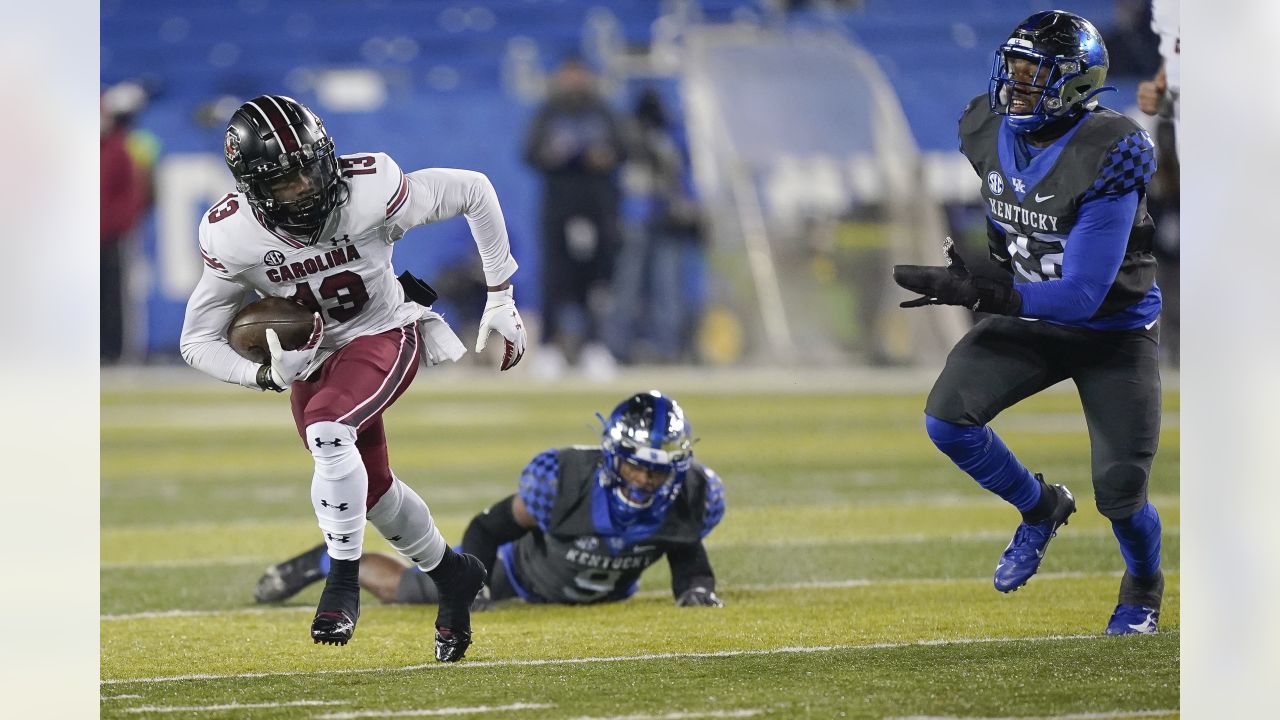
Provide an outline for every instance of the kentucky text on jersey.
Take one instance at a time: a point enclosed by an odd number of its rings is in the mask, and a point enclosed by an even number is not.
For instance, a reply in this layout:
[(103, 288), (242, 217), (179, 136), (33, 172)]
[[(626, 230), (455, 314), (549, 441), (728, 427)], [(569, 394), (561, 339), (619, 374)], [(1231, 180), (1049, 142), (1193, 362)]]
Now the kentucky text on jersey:
[(295, 262), (275, 268), (271, 268), (266, 271), (266, 275), (269, 280), (276, 283), (284, 283), (289, 282), (348, 263), (361, 257), (355, 246), (347, 246), (333, 249), (299, 262)]
[(588, 567), (612, 570), (620, 570), (646, 567), (652, 562), (651, 558), (642, 555), (636, 556), (613, 557), (586, 552), (575, 549), (569, 549), (564, 556), (567, 561)]
[(1038, 230), (1057, 231), (1058, 223), (1058, 218), (1052, 215), (1030, 211), (1016, 204), (998, 200), (988, 197), (991, 212), (994, 217), (1012, 222), (1018, 222), (1024, 225)]

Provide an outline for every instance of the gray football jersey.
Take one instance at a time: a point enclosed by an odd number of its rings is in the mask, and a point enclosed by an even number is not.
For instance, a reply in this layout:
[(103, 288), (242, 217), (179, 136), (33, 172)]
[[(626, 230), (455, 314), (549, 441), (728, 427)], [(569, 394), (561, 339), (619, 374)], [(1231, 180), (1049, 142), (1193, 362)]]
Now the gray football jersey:
[(990, 256), (1013, 273), (1016, 282), (1038, 282), (1062, 278), (1063, 255), (1081, 203), (1094, 195), (1139, 192), (1140, 200), (1127, 241), (1124, 258), (1115, 280), (1095, 314), (1096, 318), (1119, 312), (1143, 299), (1155, 282), (1156, 261), (1152, 253), (1154, 226), (1147, 212), (1145, 186), (1155, 168), (1154, 150), (1150, 137), (1131, 119), (1102, 107), (1089, 112), (1069, 131), (1065, 142), (1054, 143), (1020, 171), (1016, 165), (1013, 133), (1002, 129), (1002, 117), (989, 112), (986, 94), (972, 100), (962, 115), (959, 128), (960, 149), (982, 180), (982, 195), (987, 212)]
[(572, 447), (557, 450), (558, 467), (555, 476), (556, 491), (543, 529), (535, 529), (514, 542), (511, 550), (516, 582), (540, 601), (577, 604), (617, 600), (628, 597), (643, 571), (659, 559), (671, 545), (696, 543), (701, 539), (707, 515), (708, 470), (696, 463), (689, 470), (683, 487), (660, 526), (650, 535), (629, 544), (623, 537), (599, 535), (592, 516), (594, 490), (603, 455), (599, 448)]

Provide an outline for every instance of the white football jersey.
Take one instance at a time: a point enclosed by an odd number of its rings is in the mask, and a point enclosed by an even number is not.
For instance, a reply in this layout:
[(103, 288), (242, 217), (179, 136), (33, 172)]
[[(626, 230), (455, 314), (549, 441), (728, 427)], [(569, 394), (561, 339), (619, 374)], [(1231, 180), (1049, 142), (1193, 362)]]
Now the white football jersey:
[(237, 356), (224, 339), (227, 327), (243, 300), (245, 290), (254, 290), (264, 296), (292, 297), (320, 312), (326, 331), (313, 368), (356, 337), (376, 334), (416, 322), (424, 308), (406, 299), (392, 266), (393, 245), (410, 227), (465, 214), (478, 244), (489, 285), (497, 285), (509, 278), (517, 266), (510, 253), (504, 220), (492, 186), (483, 174), (465, 170), (428, 169), (406, 174), (384, 153), (340, 156), (337, 164), (349, 191), (345, 202), (331, 213), (315, 241), (300, 239), (273, 227), (238, 193), (227, 194), (206, 213), (199, 227), (200, 252), (206, 268), (188, 304), (181, 341), (183, 357), (194, 367), (225, 381), (256, 388), (257, 364)]

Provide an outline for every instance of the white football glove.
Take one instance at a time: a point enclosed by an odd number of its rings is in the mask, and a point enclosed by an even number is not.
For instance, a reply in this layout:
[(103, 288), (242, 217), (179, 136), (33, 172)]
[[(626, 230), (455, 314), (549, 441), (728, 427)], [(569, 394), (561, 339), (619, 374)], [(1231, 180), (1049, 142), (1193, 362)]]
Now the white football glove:
[(323, 339), (324, 329), (320, 313), (314, 313), (314, 321), (312, 333), (305, 344), (296, 350), (283, 350), (277, 334), (273, 329), (266, 329), (265, 334), (271, 357), (270, 370), (271, 380), (282, 390), (288, 388), (291, 384), (305, 375), (318, 350)]
[(476, 353), (482, 352), (487, 345), (487, 338), (491, 331), (497, 330), (505, 340), (505, 349), (500, 370), (505, 371), (515, 366), (523, 356), (526, 345), (526, 334), (522, 320), (513, 299), (513, 286), (497, 291), (490, 291), (480, 324), (476, 347)]

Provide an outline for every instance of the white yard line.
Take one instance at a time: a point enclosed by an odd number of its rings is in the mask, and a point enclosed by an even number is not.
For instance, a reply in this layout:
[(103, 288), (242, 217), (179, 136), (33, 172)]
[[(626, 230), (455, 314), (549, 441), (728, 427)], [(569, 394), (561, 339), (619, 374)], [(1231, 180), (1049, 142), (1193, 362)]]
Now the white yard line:
[(500, 706), (480, 706), (425, 709), (348, 711), (322, 714), (315, 716), (316, 720), (354, 720), (358, 718), (426, 717), (431, 716), (440, 716), (461, 715), (496, 712), (531, 710), (551, 708), (555, 705), (535, 703), (516, 703)]
[(886, 718), (882, 720), (1106, 720), (1118, 718), (1132, 718), (1173, 715), (1179, 714), (1181, 710), (1175, 709), (1145, 710), (1080, 713), (1046, 716), (1017, 716), (989, 717), (967, 716), (906, 716)]
[[(306, 676), (345, 675), (433, 670), (461, 672), (471, 668), (522, 667), (557, 665), (568, 665), (704, 658), (716, 658), (786, 654), (807, 654), (851, 650), (897, 649), (915, 647), (1025, 642), (1051, 642), (1081, 640), (1100, 640), (1105, 636), (1094, 634), (1037, 636), (1021, 638), (999, 637), (971, 638), (815, 646), (803, 646), (762, 649), (733, 650), (698, 653), (663, 653), (627, 656), (613, 656), (549, 659), (520, 659), (468, 662), (457, 664), (448, 664), (435, 662), (397, 667), (381, 667), (302, 671), (278, 671), (251, 673), (217, 674), (191, 674), (185, 675), (101, 680), (100, 685), (118, 685), (178, 682), (197, 680), (216, 680)], [(1173, 630), (1164, 634), (1176, 635), (1179, 631)]]
[(665, 712), (661, 715), (583, 715), (579, 717), (574, 717), (570, 720), (691, 720), (695, 717), (754, 717), (765, 711), (761, 710), (694, 710), (678, 711), (672, 712)]
[(135, 713), (165, 713), (218, 712), (245, 709), (263, 709), (302, 706), (327, 706), (348, 704), (348, 701), (299, 700), (295, 701), (272, 703), (236, 703), (202, 706), (142, 706), (119, 709), (124, 712)]

